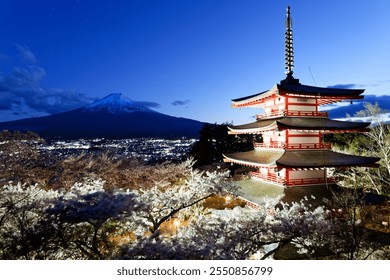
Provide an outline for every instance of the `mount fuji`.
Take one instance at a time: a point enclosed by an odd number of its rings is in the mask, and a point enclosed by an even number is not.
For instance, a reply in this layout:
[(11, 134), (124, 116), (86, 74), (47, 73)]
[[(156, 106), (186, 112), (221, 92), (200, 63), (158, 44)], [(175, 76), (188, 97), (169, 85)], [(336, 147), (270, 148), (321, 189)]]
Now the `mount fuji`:
[(4, 122), (0, 122), (0, 130), (6, 130), (33, 131), (44, 137), (52, 138), (73, 139), (104, 138), (115, 139), (149, 137), (174, 138), (184, 137), (195, 138), (199, 137), (199, 132), (205, 123), (191, 119), (175, 117), (157, 112), (152, 110), (138, 102), (129, 100), (125, 98), (119, 93), (114, 93), (84, 107), (63, 113), (48, 116), (31, 118), (13, 121)]
[(91, 104), (84, 107), (84, 110), (89, 111), (106, 111), (113, 114), (124, 114), (137, 112), (158, 113), (150, 109), (137, 102), (124, 98), (121, 93), (113, 93)]

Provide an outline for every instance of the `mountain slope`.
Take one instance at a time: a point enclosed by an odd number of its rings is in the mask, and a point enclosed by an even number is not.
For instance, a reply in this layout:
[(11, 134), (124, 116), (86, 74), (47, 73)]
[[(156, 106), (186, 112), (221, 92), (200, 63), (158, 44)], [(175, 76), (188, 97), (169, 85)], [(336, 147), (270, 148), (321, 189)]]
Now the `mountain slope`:
[(82, 108), (59, 114), (48, 116), (0, 123), (0, 130), (9, 129), (7, 130), (33, 131), (45, 137), (54, 137), (71, 139), (86, 138), (111, 138), (115, 139), (124, 138), (153, 137), (173, 138), (182, 137), (198, 137), (200, 129), (203, 127), (204, 123), (194, 120), (175, 117), (159, 113), (148, 108), (139, 103), (125, 99), (119, 94), (112, 94), (108, 96)]
[(113, 93), (83, 108), (86, 111), (95, 111), (104, 110), (109, 112), (113, 114), (122, 114), (138, 112), (150, 112), (158, 113), (144, 106), (138, 102), (132, 101), (127, 99), (123, 97), (121, 93)]

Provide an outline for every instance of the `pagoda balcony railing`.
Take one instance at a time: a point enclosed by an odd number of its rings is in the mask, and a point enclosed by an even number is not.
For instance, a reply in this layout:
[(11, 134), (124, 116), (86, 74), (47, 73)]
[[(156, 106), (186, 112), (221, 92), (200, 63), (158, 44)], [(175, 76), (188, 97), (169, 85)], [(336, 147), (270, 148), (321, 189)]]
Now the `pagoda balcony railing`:
[(259, 172), (250, 172), (250, 176), (253, 177), (267, 181), (269, 181), (283, 185), (285, 185), (286, 182), (284, 178), (276, 175), (275, 174), (271, 174), (265, 175)]
[(308, 185), (312, 185), (330, 183), (334, 183), (336, 179), (332, 178), (305, 178), (303, 179), (290, 179), (284, 184), (287, 186), (293, 186)]
[(253, 177), (272, 182), (286, 186), (293, 186), (310, 185), (323, 184), (332, 183), (336, 182), (334, 178), (312, 178), (292, 179), (286, 180), (286, 178), (278, 176), (275, 174), (270, 174), (266, 175), (258, 172), (250, 172), (251, 177)]
[(285, 148), (288, 149), (293, 149), (291, 150), (298, 149), (331, 149), (332, 147), (333, 146), (329, 143), (318, 143), (320, 144), (314, 143), (305, 143), (303, 144), (289, 144), (285, 145)]
[(283, 142), (263, 143), (253, 142), (254, 148), (275, 149), (286, 149), (290, 150), (311, 149), (331, 149), (332, 145), (329, 143), (314, 143), (294, 144), (287, 144)]
[(305, 111), (291, 110), (282, 109), (280, 110), (271, 110), (271, 112), (268, 112), (264, 114), (260, 114), (256, 115), (256, 119), (262, 119), (287, 116), (289, 117), (291, 116), (298, 117), (311, 117), (328, 118), (328, 112), (309, 111)]
[(270, 143), (262, 143), (254, 142), (253, 144), (254, 148), (260, 148), (277, 149), (284, 149), (286, 145), (285, 144), (285, 143), (276, 142)]

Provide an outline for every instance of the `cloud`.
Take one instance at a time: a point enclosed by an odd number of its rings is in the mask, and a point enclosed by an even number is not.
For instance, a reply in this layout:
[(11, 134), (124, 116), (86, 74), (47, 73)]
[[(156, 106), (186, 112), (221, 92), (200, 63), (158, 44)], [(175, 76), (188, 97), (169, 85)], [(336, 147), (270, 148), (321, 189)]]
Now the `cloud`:
[(347, 89), (354, 89), (364, 87), (364, 85), (352, 84), (335, 84), (337, 85), (328, 86), (328, 88), (332, 88)]
[(192, 102), (189, 100), (177, 100), (171, 103), (173, 106), (183, 106), (188, 104)]
[(374, 104), (377, 102), (382, 109), (386, 109), (389, 110), (390, 108), (390, 95), (374, 96), (376, 95), (365, 95), (363, 100), (353, 100), (351, 105), (349, 102), (346, 104), (342, 104), (338, 103), (338, 107), (336, 103), (333, 109), (328, 109), (329, 114), (330, 118), (345, 118), (347, 113), (351, 116), (354, 116), (357, 112), (364, 109), (364, 103), (366, 102)]
[(143, 106), (149, 108), (159, 108), (161, 107), (159, 103), (147, 101), (138, 101), (136, 102)]
[(31, 64), (35, 64), (37, 63), (37, 59), (36, 57), (28, 47), (23, 45), (15, 44), (16, 48), (19, 53), (19, 54), (23, 61), (24, 61)]
[(21, 110), (47, 114), (52, 114), (59, 113), (78, 108), (90, 103), (92, 99), (81, 93), (68, 90), (52, 88), (47, 88), (42, 86), (42, 82), (46, 75), (45, 69), (37, 65), (32, 63), (37, 61), (33, 53), (27, 47), (23, 46), (17, 45), (19, 52), (25, 56), (25, 60), (30, 64), (14, 68), (10, 74), (4, 75), (0, 75), (0, 111), (11, 110), (22, 114)]

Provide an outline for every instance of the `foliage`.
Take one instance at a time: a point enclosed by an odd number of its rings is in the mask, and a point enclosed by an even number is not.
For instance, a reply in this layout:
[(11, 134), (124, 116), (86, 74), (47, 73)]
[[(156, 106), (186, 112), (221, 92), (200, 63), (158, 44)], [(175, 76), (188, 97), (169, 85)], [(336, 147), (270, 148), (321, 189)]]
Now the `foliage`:
[(231, 153), (241, 151), (245, 151), (253, 149), (252, 136), (248, 135), (240, 135), (242, 136), (230, 135), (228, 133), (228, 128), (229, 124), (224, 124), (220, 125), (216, 124), (205, 124), (200, 132), (200, 136), (198, 141), (194, 145), (192, 150), (190, 154), (196, 161), (195, 166), (197, 167), (207, 165), (216, 162), (221, 162), (223, 159), (223, 153)]
[(6, 130), (1, 132), (0, 133), (0, 185), (8, 184), (10, 181), (16, 184), (19, 182), (24, 182), (32, 184), (32, 185), (36, 183), (35, 179), (40, 176), (34, 176), (40, 171), (45, 172), (43, 171), (45, 164), (48, 160), (40, 155), (36, 145), (45, 141), (37, 135), (29, 132), (25, 133), (15, 132), (10, 132)]
[[(387, 112), (380, 108), (378, 104), (365, 103), (365, 109), (356, 113), (356, 117), (363, 117), (371, 122), (370, 131), (364, 134), (348, 133), (333, 135), (327, 141), (331, 141), (338, 149), (348, 153), (381, 158), (380, 159), (378, 168), (372, 168), (358, 167), (347, 170), (338, 170), (335, 175), (344, 179), (343, 186), (352, 186), (374, 191), (379, 194), (386, 195), (390, 195), (390, 126), (383, 120), (383, 114)], [(359, 184), (355, 183), (357, 178), (359, 178)]]
[(32, 259), (36, 258), (40, 254), (39, 250), (35, 250), (35, 246), (37, 239), (35, 238), (36, 230), (36, 225), (45, 220), (44, 212), (50, 205), (50, 201), (59, 195), (56, 191), (46, 191), (40, 188), (35, 185), (31, 186), (24, 186), (18, 184), (3, 187), (0, 197), (0, 255), (2, 259), (15, 259), (13, 258)]
[(223, 182), (228, 173), (210, 173), (208, 172), (202, 173), (192, 168), (193, 162), (188, 160), (182, 164), (186, 170), (186, 177), (176, 184), (171, 184), (167, 185), (167, 182), (158, 183), (155, 187), (147, 189), (141, 189), (136, 191), (141, 199), (146, 205), (140, 216), (141, 218), (140, 222), (143, 223), (150, 228), (151, 233), (155, 233), (164, 222), (174, 217), (180, 211), (181, 216), (191, 216), (193, 209), (198, 203), (204, 201), (215, 194), (234, 193), (236, 189), (232, 185)]
[[(258, 253), (262, 258), (269, 258), (288, 244), (293, 244), (300, 255), (304, 258), (322, 258), (329, 255), (342, 259), (356, 259), (379, 256), (387, 256), (382, 243), (373, 242), (361, 225), (355, 211), (351, 219), (333, 216), (330, 211), (322, 207), (310, 210), (305, 201), (289, 205), (266, 199), (259, 210), (243, 207), (222, 210), (202, 209), (199, 202), (204, 200), (212, 192), (224, 192), (228, 186), (224, 179), (227, 174), (193, 172), (188, 167), (185, 179), (172, 185), (166, 183), (158, 183), (155, 188), (139, 191), (119, 189), (115, 190), (104, 188), (105, 181), (97, 180), (76, 184), (68, 190), (49, 191), (33, 186), (10, 185), (2, 188), (0, 199), (0, 259), (248, 259)], [(173, 231), (163, 225), (179, 219), (181, 224)], [(340, 195), (340, 203), (337, 207), (354, 205), (350, 199), (342, 200)]]
[[(141, 241), (150, 232), (154, 233), (159, 232), (163, 223), (175, 217), (189, 217), (197, 212), (202, 202), (215, 193), (222, 193), (235, 188), (225, 183), (226, 173), (202, 173), (192, 169), (192, 160), (177, 167), (178, 170), (185, 170), (180, 180), (176, 181), (165, 180), (161, 177), (157, 177), (153, 188), (141, 188), (137, 191), (133, 190), (116, 188), (104, 188), (105, 181), (98, 179), (92, 179), (86, 180), (82, 183), (75, 183), (71, 188), (52, 191), (33, 186), (9, 185), (2, 187), (0, 198), (0, 256), (4, 259), (103, 259), (111, 257), (120, 242), (114, 241), (121, 236), (134, 232)], [(172, 166), (166, 165), (169, 171)]]
[[(364, 200), (364, 193), (355, 188), (356, 189), (343, 189), (341, 193), (335, 193), (334, 196), (333, 203), (334, 209), (338, 209), (337, 212), (338, 217), (332, 217), (333, 233), (334, 238), (333, 242), (330, 242), (329, 246), (338, 258), (354, 260), (352, 259), (367, 259), (379, 249), (382, 245), (380, 242), (371, 237), (370, 231), (364, 227), (364, 221), (368, 211), (368, 207)], [(384, 241), (388, 243), (390, 240)]]
[[(320, 207), (312, 210), (305, 201), (287, 205), (274, 200), (264, 200), (257, 210), (245, 207), (218, 210), (203, 208), (203, 201), (214, 195), (235, 194), (236, 186), (228, 180), (229, 174), (220, 170), (216, 172), (202, 172), (194, 168), (194, 161), (190, 160), (177, 164), (168, 163), (150, 166), (143, 165), (136, 161), (116, 157), (110, 153), (90, 155), (86, 154), (58, 159), (36, 152), (33, 145), (34, 141), (25, 142), (20, 134), (16, 141), (5, 137), (1, 149), (3, 158), (14, 168), (21, 168), (8, 173), (3, 165), (2, 173), (3, 183), (0, 189), (0, 259), (248, 259), (256, 255), (261, 258), (268, 258), (281, 251), (289, 245), (293, 245), (300, 258), (328, 258), (349, 259), (388, 258), (389, 253), (383, 245), (389, 245), (388, 240), (375, 240), (369, 231), (362, 226), (361, 217), (364, 210), (355, 194), (337, 194), (336, 203), (328, 208), (343, 209), (342, 215), (334, 215), (333, 211)], [(12, 162), (11, 147), (24, 148), (18, 151), (19, 159)], [(356, 186), (366, 184), (365, 177), (357, 176), (354, 181)], [(22, 158), (29, 162), (30, 172), (23, 170)]]

